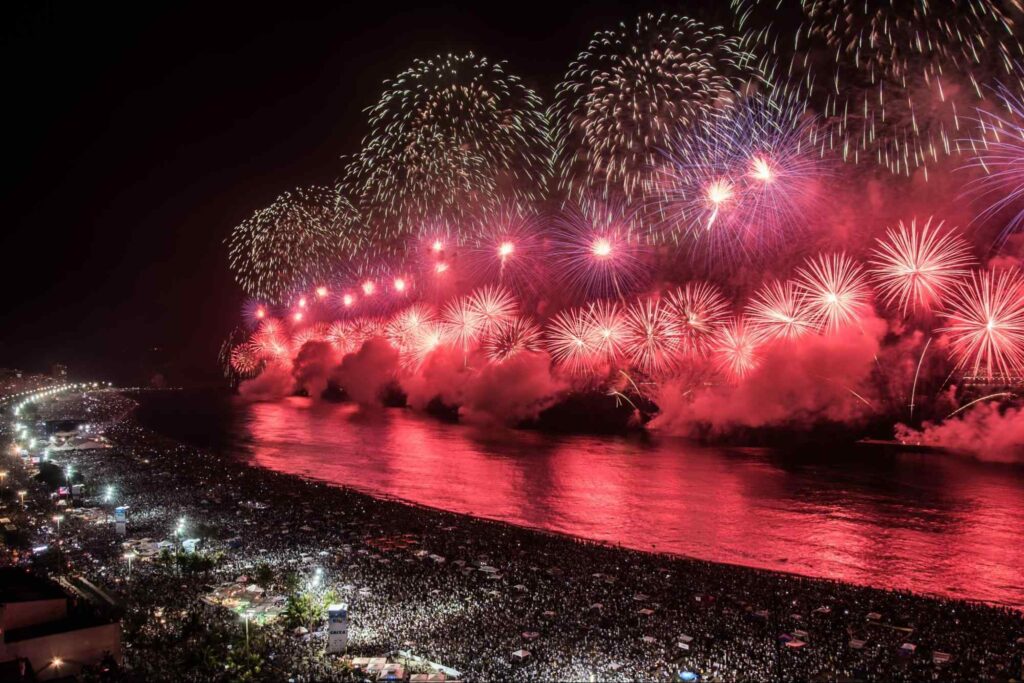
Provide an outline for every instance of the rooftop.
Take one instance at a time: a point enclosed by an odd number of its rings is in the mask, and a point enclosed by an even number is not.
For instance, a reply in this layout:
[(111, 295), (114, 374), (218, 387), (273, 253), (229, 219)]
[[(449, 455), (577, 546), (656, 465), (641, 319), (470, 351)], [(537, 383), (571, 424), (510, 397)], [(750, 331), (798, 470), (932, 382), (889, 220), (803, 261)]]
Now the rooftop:
[(19, 568), (0, 568), (0, 604), (58, 599), (67, 597), (64, 591), (54, 583)]

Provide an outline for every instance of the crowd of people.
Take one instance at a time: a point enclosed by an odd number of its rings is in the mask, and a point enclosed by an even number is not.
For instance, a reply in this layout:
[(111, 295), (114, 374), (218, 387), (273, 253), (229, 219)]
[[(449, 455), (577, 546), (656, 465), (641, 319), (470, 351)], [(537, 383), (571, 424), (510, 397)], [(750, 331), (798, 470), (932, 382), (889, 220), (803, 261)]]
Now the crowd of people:
[[(465, 680), (674, 680), (694, 675), (706, 681), (839, 679), (888, 680), (1007, 680), (1024, 678), (1024, 614), (1015, 610), (628, 550), (369, 497), (357, 492), (276, 473), (166, 439), (126, 417), (103, 427), (115, 449), (60, 454), (84, 479), (89, 498), (71, 504), (130, 506), (124, 538), (111, 525), (69, 520), (57, 531), (48, 519), (49, 493), (34, 485), (25, 514), (34, 535), (59, 538), (65, 568), (115, 590), (124, 603), (125, 678), (141, 680), (233, 680), (243, 673), (258, 680), (348, 680), (357, 675), (341, 658), (326, 655), (326, 614), (299, 630), (277, 623), (245, 626), (238, 614), (199, 600), (214, 584), (241, 579), (283, 585), (298, 577), (299, 590), (326, 592), (349, 607), (349, 655), (406, 657), (406, 653), (456, 669)], [(199, 552), (211, 558), (211, 568), (193, 573), (164, 558), (125, 560), (122, 540), (143, 537), (172, 540), (202, 538)], [(104, 414), (123, 416), (118, 393), (101, 394), (110, 404)], [(68, 398), (59, 410), (72, 418), (74, 401)], [(111, 489), (114, 500), (100, 500)]]

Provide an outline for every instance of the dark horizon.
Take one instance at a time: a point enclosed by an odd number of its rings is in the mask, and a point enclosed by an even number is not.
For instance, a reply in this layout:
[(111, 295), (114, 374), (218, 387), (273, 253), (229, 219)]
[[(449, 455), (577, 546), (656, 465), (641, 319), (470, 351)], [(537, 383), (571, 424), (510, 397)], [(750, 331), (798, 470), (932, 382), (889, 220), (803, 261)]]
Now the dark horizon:
[(11, 298), (6, 317), (8, 329), (0, 346), (0, 365), (45, 372), (52, 363), (67, 363), (73, 376), (142, 383), (161, 370), (172, 383), (216, 380), (218, 345), (236, 323), (243, 297), (228, 271), (223, 241), (233, 226), (286, 189), (335, 179), (342, 169), (341, 155), (354, 153), (367, 128), (363, 110), (378, 98), (384, 80), (397, 74), (417, 58), (467, 50), (503, 61), (545, 98), (593, 32), (634, 18), (643, 11), (681, 11), (701, 15), (699, 8), (603, 1), (583, 8), (555, 4), (507, 7), (452, 2), (431, 8), (362, 5), (358, 8), (279, 6), (272, 9), (199, 5), (111, 8), (25, 3), (6, 7), (4, 45), (13, 121), (8, 165), (13, 171), (4, 191), (7, 220), (2, 249), (9, 259), (0, 282)]

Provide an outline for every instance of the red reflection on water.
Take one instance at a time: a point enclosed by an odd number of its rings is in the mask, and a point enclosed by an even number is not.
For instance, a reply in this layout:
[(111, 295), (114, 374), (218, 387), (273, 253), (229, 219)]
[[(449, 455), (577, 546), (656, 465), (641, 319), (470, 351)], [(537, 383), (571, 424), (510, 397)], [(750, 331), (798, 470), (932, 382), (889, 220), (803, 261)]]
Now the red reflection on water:
[(877, 586), (1024, 606), (1024, 472), (1019, 468), (985, 465), (942, 456), (888, 456), (865, 451), (852, 455), (796, 459), (763, 449), (713, 449), (674, 440), (649, 441), (623, 438), (555, 437), (520, 431), (481, 431), (471, 427), (447, 425), (397, 409), (367, 416), (350, 406), (292, 401), (237, 406), (243, 415), (238, 442), (249, 441), (248, 456), (258, 465), (440, 508), (634, 547)]

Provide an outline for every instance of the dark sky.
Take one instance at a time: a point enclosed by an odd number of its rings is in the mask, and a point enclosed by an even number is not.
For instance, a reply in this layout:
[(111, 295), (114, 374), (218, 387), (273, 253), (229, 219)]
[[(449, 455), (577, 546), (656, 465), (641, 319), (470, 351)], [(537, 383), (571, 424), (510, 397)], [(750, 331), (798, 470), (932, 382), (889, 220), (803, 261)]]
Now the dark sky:
[[(161, 366), (173, 382), (217, 376), (216, 349), (239, 317), (242, 295), (229, 276), (223, 239), (234, 225), (286, 188), (332, 180), (341, 170), (340, 155), (355, 152), (367, 126), (362, 110), (377, 100), (383, 80), (400, 72), (415, 58), (468, 50), (509, 62), (509, 67), (549, 100), (554, 84), (593, 32), (633, 18), (643, 9), (665, 10), (665, 3), (454, 3), (409, 9), (392, 2), (310, 4), (280, 1), (266, 8), (218, 3), (46, 3), (4, 3), (1, 14), (5, 125), (2, 242), (0, 280), (6, 301), (0, 345), (0, 365), (46, 370), (52, 362), (67, 362), (74, 375), (140, 381)], [(686, 1), (669, 8), (687, 13)]]

